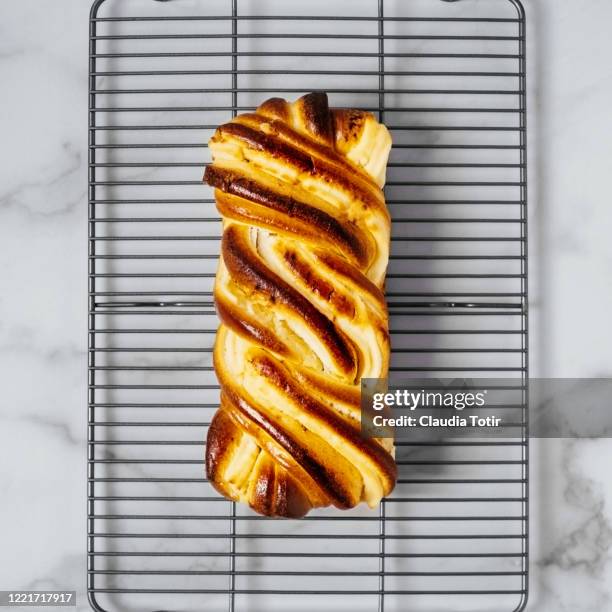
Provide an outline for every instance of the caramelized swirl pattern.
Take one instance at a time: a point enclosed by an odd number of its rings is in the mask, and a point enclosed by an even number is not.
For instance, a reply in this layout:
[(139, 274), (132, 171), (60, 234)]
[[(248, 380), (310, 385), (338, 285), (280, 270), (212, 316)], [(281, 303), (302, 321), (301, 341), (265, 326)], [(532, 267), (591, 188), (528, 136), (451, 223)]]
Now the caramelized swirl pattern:
[(208, 431), (206, 458), (207, 477), (225, 497), (250, 504), (255, 511), (268, 516), (299, 517), (316, 507), (352, 508), (363, 500), (373, 507), (394, 487), (396, 472), (392, 443), (360, 436), (360, 377), (386, 377), (390, 357), (388, 319), (383, 290), (388, 259), (390, 220), (382, 192), (391, 140), (387, 129), (367, 112), (329, 108), (326, 93), (311, 93), (291, 104), (281, 99), (268, 100), (253, 113), (242, 115), (219, 127), (209, 144), (214, 162), (205, 169), (205, 181), (215, 189), (216, 202), (224, 221), (221, 257), (214, 290), (216, 307), (221, 320), (214, 351), (214, 365), (221, 388), (221, 402)]

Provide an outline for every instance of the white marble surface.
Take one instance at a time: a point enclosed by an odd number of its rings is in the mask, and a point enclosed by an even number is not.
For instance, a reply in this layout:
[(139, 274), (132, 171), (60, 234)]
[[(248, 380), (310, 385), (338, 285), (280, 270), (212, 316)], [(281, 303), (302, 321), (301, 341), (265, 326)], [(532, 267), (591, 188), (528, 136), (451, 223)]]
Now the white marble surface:
[[(0, 3), (1, 160), (0, 173), (0, 277), (3, 286), (0, 301), (0, 589), (50, 588), (78, 590), (80, 609), (87, 609), (85, 590), (86, 289), (87, 49), (88, 1), (68, 0), (53, 3), (37, 0), (13, 0)], [(530, 266), (532, 374), (583, 377), (612, 375), (610, 331), (612, 244), (609, 239), (612, 217), (609, 195), (612, 154), (612, 74), (611, 3), (607, 0), (530, 0), (526, 3), (529, 23)], [(612, 459), (612, 441), (534, 441), (532, 445), (531, 610), (545, 612), (612, 611), (612, 482), (609, 469)]]

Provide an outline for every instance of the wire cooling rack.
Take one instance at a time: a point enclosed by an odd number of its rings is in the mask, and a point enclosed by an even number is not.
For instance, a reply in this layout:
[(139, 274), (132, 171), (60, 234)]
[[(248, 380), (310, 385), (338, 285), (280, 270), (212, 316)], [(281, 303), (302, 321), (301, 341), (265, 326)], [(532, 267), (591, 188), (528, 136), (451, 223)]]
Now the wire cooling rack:
[[(292, 611), (509, 611), (523, 609), (527, 596), (528, 452), (526, 424), (527, 338), (527, 241), (525, 67), (525, 18), (518, 0), (405, 1), (379, 0), (284, 2), (278, 0), (96, 0), (90, 22), (88, 593), (95, 610)], [(216, 323), (211, 292), (219, 247), (220, 225), (210, 189), (200, 183), (204, 165), (210, 158), (205, 144), (218, 124), (276, 94), (292, 99), (311, 90), (327, 90), (332, 105), (370, 109), (392, 129), (394, 143), (385, 194), (394, 220), (388, 287), (393, 347), (392, 370), (406, 376), (514, 377), (522, 390), (519, 400), (496, 408), (514, 413), (521, 426), (516, 438), (397, 444), (399, 479), (394, 493), (376, 510), (318, 511), (299, 521), (267, 520), (218, 496), (203, 477), (203, 440), (219, 395), (210, 358)]]

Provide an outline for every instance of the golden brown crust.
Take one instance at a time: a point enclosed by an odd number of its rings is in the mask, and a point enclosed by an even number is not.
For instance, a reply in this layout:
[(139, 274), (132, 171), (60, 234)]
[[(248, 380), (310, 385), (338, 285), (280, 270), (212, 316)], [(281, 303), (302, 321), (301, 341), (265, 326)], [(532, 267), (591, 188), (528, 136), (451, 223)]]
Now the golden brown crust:
[[(261, 514), (290, 518), (299, 518), (305, 515), (312, 506), (302, 487), (286, 469), (276, 463), (268, 453), (261, 452), (253, 464), (252, 491), (249, 502), (252, 508)], [(243, 434), (240, 426), (236, 424), (234, 416), (223, 406), (214, 416), (210, 426), (207, 440), (206, 469), (208, 478), (217, 491), (226, 497), (241, 502), (240, 495), (219, 476), (236, 448), (236, 441)]]
[[(236, 394), (233, 398), (234, 415), (238, 411), (242, 416), (250, 420), (255, 426), (257, 431), (254, 435), (266, 434), (270, 441), (285, 451), (301, 469), (300, 475), (305, 486), (316, 486), (336, 507), (343, 508), (350, 507), (353, 500), (346, 489), (345, 484), (335, 471), (334, 467), (319, 460), (310, 447), (306, 446), (287, 428), (283, 426), (281, 421), (272, 417), (263, 409), (259, 409)], [(260, 438), (262, 448), (271, 448)], [(304, 478), (303, 471), (307, 474), (309, 479)], [(272, 455), (273, 451), (267, 454)], [(292, 465), (295, 471), (296, 466)]]
[(262, 325), (255, 319), (246, 314), (235, 305), (218, 295), (215, 301), (217, 313), (222, 323), (240, 335), (247, 337), (257, 344), (279, 355), (288, 356), (292, 354), (290, 348), (267, 328)]
[(223, 234), (221, 251), (224, 263), (233, 282), (252, 292), (261, 293), (276, 308), (286, 308), (295, 312), (327, 347), (339, 366), (349, 376), (354, 375), (357, 365), (355, 361), (355, 351), (350, 343), (335, 326), (333, 322), (327, 318), (299, 293), (263, 264), (255, 251), (250, 245), (246, 237), (244, 227), (229, 226)]
[(215, 187), (217, 191), (216, 195), (217, 207), (224, 217), (235, 219), (248, 224), (283, 230), (288, 233), (302, 234), (307, 233), (319, 241), (323, 238), (342, 249), (345, 254), (363, 266), (367, 266), (369, 254), (364, 236), (354, 227), (340, 221), (329, 214), (315, 207), (274, 191), (259, 183), (234, 171), (207, 165), (204, 178), (209, 185)]
[(281, 121), (288, 122), (290, 121), (289, 105), (288, 105), (287, 101), (281, 98), (270, 98), (259, 106), (256, 112), (266, 118), (277, 119)]
[[(230, 138), (236, 139), (249, 149), (262, 153), (285, 164), (298, 172), (321, 176), (326, 182), (332, 183), (346, 191), (359, 202), (363, 208), (378, 208), (386, 211), (378, 189), (366, 176), (353, 175), (358, 169), (339, 156), (330, 155), (328, 149), (322, 147), (319, 141), (310, 141), (306, 147), (306, 140), (302, 135), (289, 131), (286, 126), (275, 121), (269, 124), (264, 122), (259, 116), (244, 115), (238, 121), (220, 126), (213, 139)], [(267, 132), (260, 131), (265, 127)]]
[(333, 111), (334, 120), (336, 125), (336, 145), (339, 150), (343, 150), (353, 142), (359, 140), (363, 132), (368, 113), (355, 109), (337, 109)]
[(325, 93), (312, 93), (291, 104), (277, 97), (264, 102), (255, 113), (244, 114), (219, 128), (210, 142), (214, 163), (206, 168), (204, 180), (215, 189), (215, 197), (225, 225), (214, 295), (221, 323), (212, 357), (221, 388), (220, 406), (209, 428), (206, 453), (206, 471), (212, 485), (229, 499), (248, 503), (255, 511), (268, 516), (299, 518), (315, 507), (351, 508), (364, 500), (372, 507), (393, 489), (397, 469), (388, 443), (362, 437), (360, 419), (360, 377), (385, 377), (389, 361), (388, 317), (383, 291), (388, 255), (390, 222), (381, 189), (390, 142), (388, 131), (367, 112), (330, 109)]
[(306, 131), (311, 135), (328, 146), (333, 145), (333, 129), (332, 116), (329, 109), (327, 95), (322, 92), (313, 92), (302, 97), (298, 102), (301, 107), (301, 113)]
[[(394, 482), (396, 474), (396, 465), (392, 457), (381, 449), (371, 438), (362, 437), (360, 431), (360, 424), (355, 422), (353, 426), (347, 425), (346, 421), (298, 387), (286, 368), (273, 358), (262, 355), (253, 360), (257, 371), (272, 384), (281, 389), (286, 396), (301, 407), (302, 412), (309, 414), (319, 421), (325, 424), (339, 436), (368, 456), (371, 461), (375, 462), (383, 478), (389, 482)], [(302, 452), (307, 456), (308, 448), (303, 448)]]

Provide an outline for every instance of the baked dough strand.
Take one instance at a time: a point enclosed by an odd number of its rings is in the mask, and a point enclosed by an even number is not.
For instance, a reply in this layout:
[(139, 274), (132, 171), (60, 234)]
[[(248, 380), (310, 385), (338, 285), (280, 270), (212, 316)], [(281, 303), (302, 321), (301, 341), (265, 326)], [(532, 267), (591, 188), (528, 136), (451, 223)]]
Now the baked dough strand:
[(276, 98), (218, 128), (209, 144), (214, 161), (205, 170), (205, 181), (215, 189), (216, 204), (223, 218), (221, 257), (214, 289), (215, 304), (221, 321), (214, 349), (214, 365), (221, 389), (220, 406), (209, 427), (206, 451), (206, 471), (212, 486), (231, 500), (244, 502), (263, 515), (296, 518), (317, 507), (351, 508), (364, 501), (372, 508), (395, 487), (396, 471), (392, 440), (361, 437), (360, 379), (387, 377), (390, 351), (387, 310), (383, 292), (389, 255), (390, 219), (382, 191), (391, 141), (388, 130), (367, 111), (329, 108), (325, 93), (311, 93), (292, 103)]

